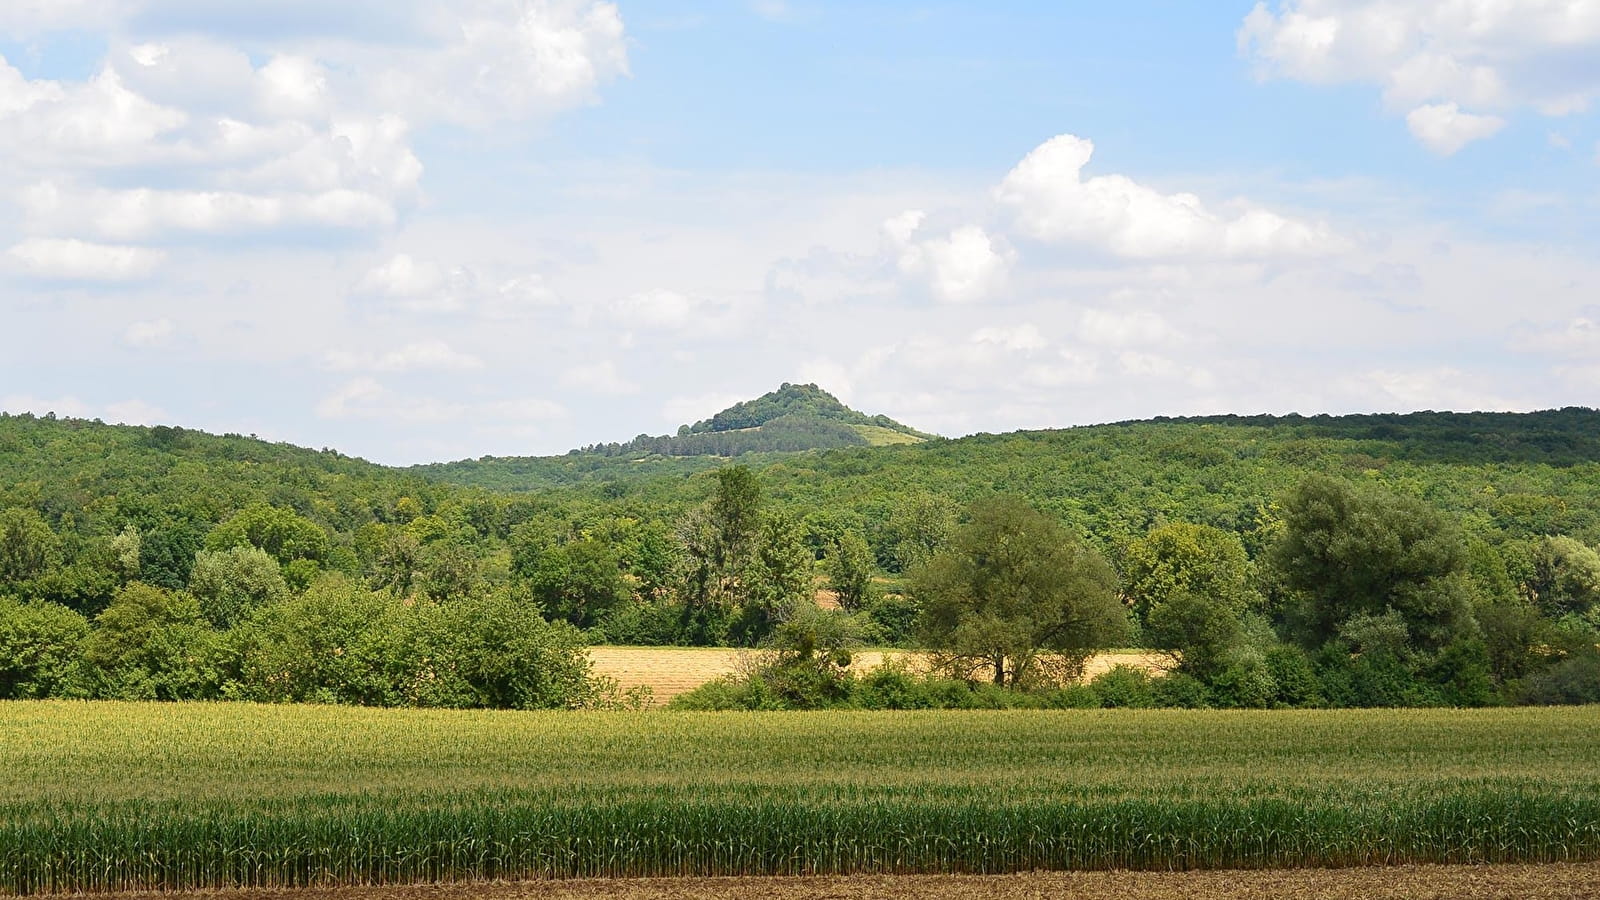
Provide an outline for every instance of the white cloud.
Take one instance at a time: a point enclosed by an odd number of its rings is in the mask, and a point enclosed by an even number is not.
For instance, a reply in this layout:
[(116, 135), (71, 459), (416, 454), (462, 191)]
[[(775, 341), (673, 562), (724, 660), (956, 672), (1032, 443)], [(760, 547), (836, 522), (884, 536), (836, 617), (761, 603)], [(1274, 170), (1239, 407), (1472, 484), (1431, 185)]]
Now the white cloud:
[(598, 394), (613, 395), (626, 395), (638, 393), (640, 389), (638, 385), (621, 375), (612, 361), (604, 360), (593, 364), (584, 364), (570, 367), (561, 374), (559, 382), (563, 387), (574, 388)]
[(994, 193), (998, 202), (1012, 211), (1022, 234), (1041, 241), (1078, 243), (1098, 247), (1119, 256), (1134, 258), (1190, 257), (1259, 257), (1327, 252), (1341, 248), (1343, 243), (1324, 225), (1292, 219), (1260, 208), (1242, 206), (1228, 216), (1209, 210), (1194, 193), (1164, 194), (1119, 174), (1082, 178), (1082, 171), (1094, 152), (1093, 142), (1071, 135), (1060, 135), (1035, 148), (1006, 176)]
[[(1600, 47), (1600, 4), (1587, 0), (1282, 0), (1274, 5), (1259, 2), (1247, 16), (1237, 34), (1240, 52), (1254, 61), (1262, 78), (1280, 77), (1325, 84), (1360, 82), (1380, 85), (1391, 109), (1417, 111), (1456, 105), (1495, 110), (1530, 107), (1552, 117), (1583, 111), (1600, 92), (1600, 69), (1591, 64)], [(1438, 153), (1436, 130), (1418, 126), (1408, 118), (1412, 133)], [(1472, 132), (1477, 139), (1498, 130), (1479, 120)]]
[(1007, 350), (1016, 350), (1025, 351), (1042, 349), (1048, 346), (1048, 342), (1040, 330), (1029, 322), (1014, 327), (994, 326), (982, 328), (975, 332), (972, 337), (973, 341), (980, 344), (993, 344)]
[(1122, 346), (1170, 344), (1181, 341), (1183, 336), (1157, 313), (1147, 310), (1136, 310), (1124, 312), (1088, 308), (1080, 316), (1078, 332), (1085, 341), (1098, 346)]
[(622, 15), (613, 3), (588, 0), (469, 0), (433, 16), (437, 45), (423, 52), (397, 53), (374, 82), (382, 86), (378, 95), (387, 107), (406, 111), (415, 118), (442, 120), (481, 128), (497, 121), (523, 119), (594, 101), (598, 87), (611, 78), (628, 75), (627, 42)]
[(568, 412), (558, 404), (538, 398), (514, 398), (498, 400), (453, 401), (393, 391), (372, 377), (360, 377), (345, 383), (320, 401), (314, 409), (319, 418), (337, 420), (373, 420), (398, 424), (421, 425), (460, 421), (488, 421), (505, 423), (509, 425), (548, 421), (564, 417)]
[(899, 271), (905, 275), (924, 280), (934, 297), (941, 302), (964, 303), (983, 300), (997, 292), (1004, 284), (1015, 254), (979, 226), (966, 225), (955, 228), (946, 235), (917, 239), (926, 217), (922, 210), (908, 210), (886, 220), (880, 225), (880, 231), (889, 243)]
[(484, 363), (478, 357), (455, 350), (442, 340), (428, 340), (408, 344), (392, 350), (366, 353), (343, 350), (330, 351), (324, 355), (325, 366), (336, 371), (403, 372), (421, 370), (460, 371), (483, 369)]
[(1406, 116), (1408, 130), (1433, 153), (1443, 156), (1451, 156), (1469, 143), (1490, 137), (1499, 132), (1507, 123), (1497, 116), (1479, 115), (1462, 112), (1455, 102), (1419, 106)]
[(1562, 326), (1537, 332), (1513, 343), (1516, 348), (1527, 351), (1547, 353), (1571, 357), (1600, 357), (1600, 318), (1588, 315), (1576, 316)]
[(448, 268), (435, 261), (418, 259), (406, 253), (397, 253), (384, 262), (372, 268), (358, 281), (353, 290), (354, 295), (382, 299), (397, 308), (417, 312), (439, 312), (466, 313), (493, 320), (512, 320), (524, 318), (536, 311), (560, 305), (561, 299), (540, 274), (527, 272), (494, 277), (467, 266)]
[(661, 407), (662, 420), (675, 425), (690, 424), (709, 418), (716, 413), (733, 405), (752, 398), (727, 391), (714, 392), (691, 395), (676, 395), (667, 400)]
[(139, 348), (147, 348), (160, 346), (168, 342), (176, 331), (170, 319), (161, 318), (153, 320), (133, 322), (124, 330), (122, 341), (129, 346)]
[(32, 277), (57, 280), (118, 282), (148, 278), (166, 258), (161, 251), (141, 247), (107, 245), (72, 239), (53, 239), (35, 238), (27, 240), (8, 249), (5, 254), (14, 267)]
[(69, 395), (50, 399), (24, 394), (7, 394), (0, 397), (0, 410), (15, 414), (28, 413), (43, 415), (52, 412), (61, 417), (88, 418), (92, 415), (91, 407), (76, 396)]
[(1524, 410), (1533, 408), (1524, 402), (1505, 396), (1492, 380), (1449, 366), (1440, 366), (1426, 369), (1373, 369), (1339, 379), (1335, 384), (1335, 390), (1358, 408), (1374, 411), (1412, 411), (1425, 409), (1462, 412), (1485, 410)]
[(161, 408), (136, 399), (129, 400), (107, 405), (104, 418), (113, 423), (135, 425), (152, 425), (173, 420), (171, 415)]
[(43, 182), (22, 192), (22, 205), (30, 227), (53, 232), (77, 231), (112, 240), (153, 240), (198, 235), (247, 235), (285, 228), (310, 228), (344, 230), (366, 230), (393, 225), (398, 213), (386, 199), (364, 192), (341, 189), (312, 194), (263, 195), (228, 191), (159, 190), (146, 188), (120, 190), (85, 189)]

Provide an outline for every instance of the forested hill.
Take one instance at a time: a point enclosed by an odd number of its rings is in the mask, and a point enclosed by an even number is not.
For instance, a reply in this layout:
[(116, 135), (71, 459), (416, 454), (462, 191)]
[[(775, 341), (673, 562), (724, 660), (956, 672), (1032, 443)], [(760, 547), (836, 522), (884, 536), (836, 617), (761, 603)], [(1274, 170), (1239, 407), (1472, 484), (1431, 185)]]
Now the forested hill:
[[(683, 424), (674, 435), (652, 436), (644, 433), (625, 443), (595, 444), (573, 450), (567, 456), (594, 456), (638, 461), (658, 457), (735, 457), (755, 453), (784, 453), (852, 446), (877, 446), (920, 442), (931, 437), (883, 415), (869, 416), (848, 407), (815, 384), (797, 385), (785, 383), (777, 390), (750, 401), (741, 402), (693, 425)], [(527, 461), (514, 459), (503, 462)]]
[[(44, 597), (90, 612), (105, 604), (116, 584), (118, 539), (137, 534), (137, 573), (146, 582), (176, 588), (188, 584), (198, 549), (234, 540), (223, 526), (254, 529), (252, 540), (276, 546), (290, 575), (331, 568), (380, 584), (432, 579), (441, 592), (471, 577), (504, 582), (517, 565), (516, 533), (537, 544), (580, 534), (606, 534), (644, 559), (714, 487), (707, 471), (730, 463), (714, 456), (629, 458), (589, 454), (392, 469), (340, 454), (166, 427), (115, 426), (80, 420), (0, 415), (0, 534), (26, 550), (0, 545), (0, 595)], [(1238, 533), (1254, 555), (1273, 538), (1279, 500), (1312, 473), (1367, 483), (1425, 500), (1490, 544), (1566, 534), (1592, 546), (1600, 542), (1600, 411), (1574, 408), (1547, 412), (1162, 420), (794, 453), (752, 453), (738, 459), (754, 472), (766, 502), (795, 516), (819, 553), (840, 530), (859, 531), (880, 563), (893, 571), (905, 536), (921, 517), (949, 518), (974, 498), (1015, 494), (1076, 530), (1110, 555), (1162, 522), (1193, 522)]]
[[(1181, 474), (1191, 478), (1213, 465), (1250, 460), (1308, 471), (1340, 470), (1361, 471), (1392, 462), (1427, 462), (1475, 465), (1524, 463), (1561, 467), (1600, 462), (1600, 412), (1583, 407), (1530, 413), (1434, 412), (1332, 416), (1225, 416), (1155, 419), (1062, 429), (932, 440), (913, 447), (830, 448), (838, 452), (802, 462), (791, 452), (753, 452), (741, 455), (740, 462), (758, 469), (776, 465), (809, 471), (883, 472), (892, 478), (914, 461), (952, 460), (957, 471), (944, 471), (951, 485), (993, 482), (994, 446), (1003, 445), (1033, 463), (1069, 469), (1085, 464), (1062, 456), (1075, 453), (1122, 458), (1128, 469), (1146, 470), (1198, 464), (1198, 469)], [(578, 485), (633, 485), (671, 475), (685, 475), (727, 464), (719, 457), (575, 451), (564, 456), (479, 459), (414, 467), (419, 474), (443, 481), (501, 491), (536, 491)], [(711, 427), (715, 418), (685, 428)], [(943, 493), (951, 486), (928, 486)]]

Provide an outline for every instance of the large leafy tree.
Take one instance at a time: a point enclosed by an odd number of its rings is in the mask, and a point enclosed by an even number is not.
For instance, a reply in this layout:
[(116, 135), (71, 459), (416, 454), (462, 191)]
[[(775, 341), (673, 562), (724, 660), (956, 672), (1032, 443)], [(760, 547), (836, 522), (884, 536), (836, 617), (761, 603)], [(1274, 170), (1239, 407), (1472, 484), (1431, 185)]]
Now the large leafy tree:
[(987, 669), (996, 684), (1013, 685), (1037, 680), (1078, 677), (1088, 656), (1123, 639), (1127, 619), (1117, 597), (1115, 574), (1103, 558), (1056, 521), (1016, 498), (1002, 497), (973, 504), (969, 522), (956, 531), (947, 550), (938, 553), (912, 574), (912, 592), (923, 608), (921, 627), (924, 639), (946, 669), (967, 678)]
[(1319, 646), (1339, 634), (1351, 620), (1397, 615), (1415, 649), (1436, 650), (1475, 630), (1471, 609), (1471, 586), (1467, 576), (1466, 544), (1459, 530), (1437, 510), (1419, 499), (1356, 486), (1346, 481), (1318, 475), (1307, 478), (1286, 498), (1282, 534), (1273, 549), (1272, 560), (1279, 577), (1301, 600), (1289, 616), (1294, 631), (1308, 645)]

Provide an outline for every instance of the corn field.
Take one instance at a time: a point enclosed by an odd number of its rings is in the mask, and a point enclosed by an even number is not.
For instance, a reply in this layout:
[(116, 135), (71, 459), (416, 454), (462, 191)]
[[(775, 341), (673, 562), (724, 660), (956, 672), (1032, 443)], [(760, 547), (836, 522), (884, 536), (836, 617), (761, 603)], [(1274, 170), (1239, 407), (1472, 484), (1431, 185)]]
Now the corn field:
[(1000, 872), (1040, 869), (1336, 866), (1413, 862), (1536, 862), (1600, 860), (1600, 709), (1219, 712), (1181, 710), (879, 713), (476, 713), (275, 706), (50, 702), (0, 704), (0, 893), (335, 885), (600, 876)]

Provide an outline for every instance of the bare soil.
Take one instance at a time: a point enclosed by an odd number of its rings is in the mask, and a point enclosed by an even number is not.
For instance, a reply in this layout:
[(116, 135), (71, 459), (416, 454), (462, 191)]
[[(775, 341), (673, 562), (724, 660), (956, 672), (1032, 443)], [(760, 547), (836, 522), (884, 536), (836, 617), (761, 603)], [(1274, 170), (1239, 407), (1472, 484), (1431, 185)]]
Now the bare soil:
[[(913, 897), (947, 900), (999, 900), (1003, 898), (1049, 898), (1057, 900), (1261, 900), (1272, 898), (1307, 900), (1439, 900), (1456, 897), (1477, 900), (1547, 900), (1600, 897), (1600, 863), (1474, 866), (1414, 866), (1337, 869), (1301, 869), (1167, 873), (1127, 872), (1031, 873), (1003, 876), (869, 876), (797, 878), (668, 878), (625, 880), (586, 880), (452, 885), (180, 893), (160, 895), (166, 900), (525, 900), (691, 900), (745, 900), (906, 900)], [(131, 900), (142, 895), (119, 895)]]

